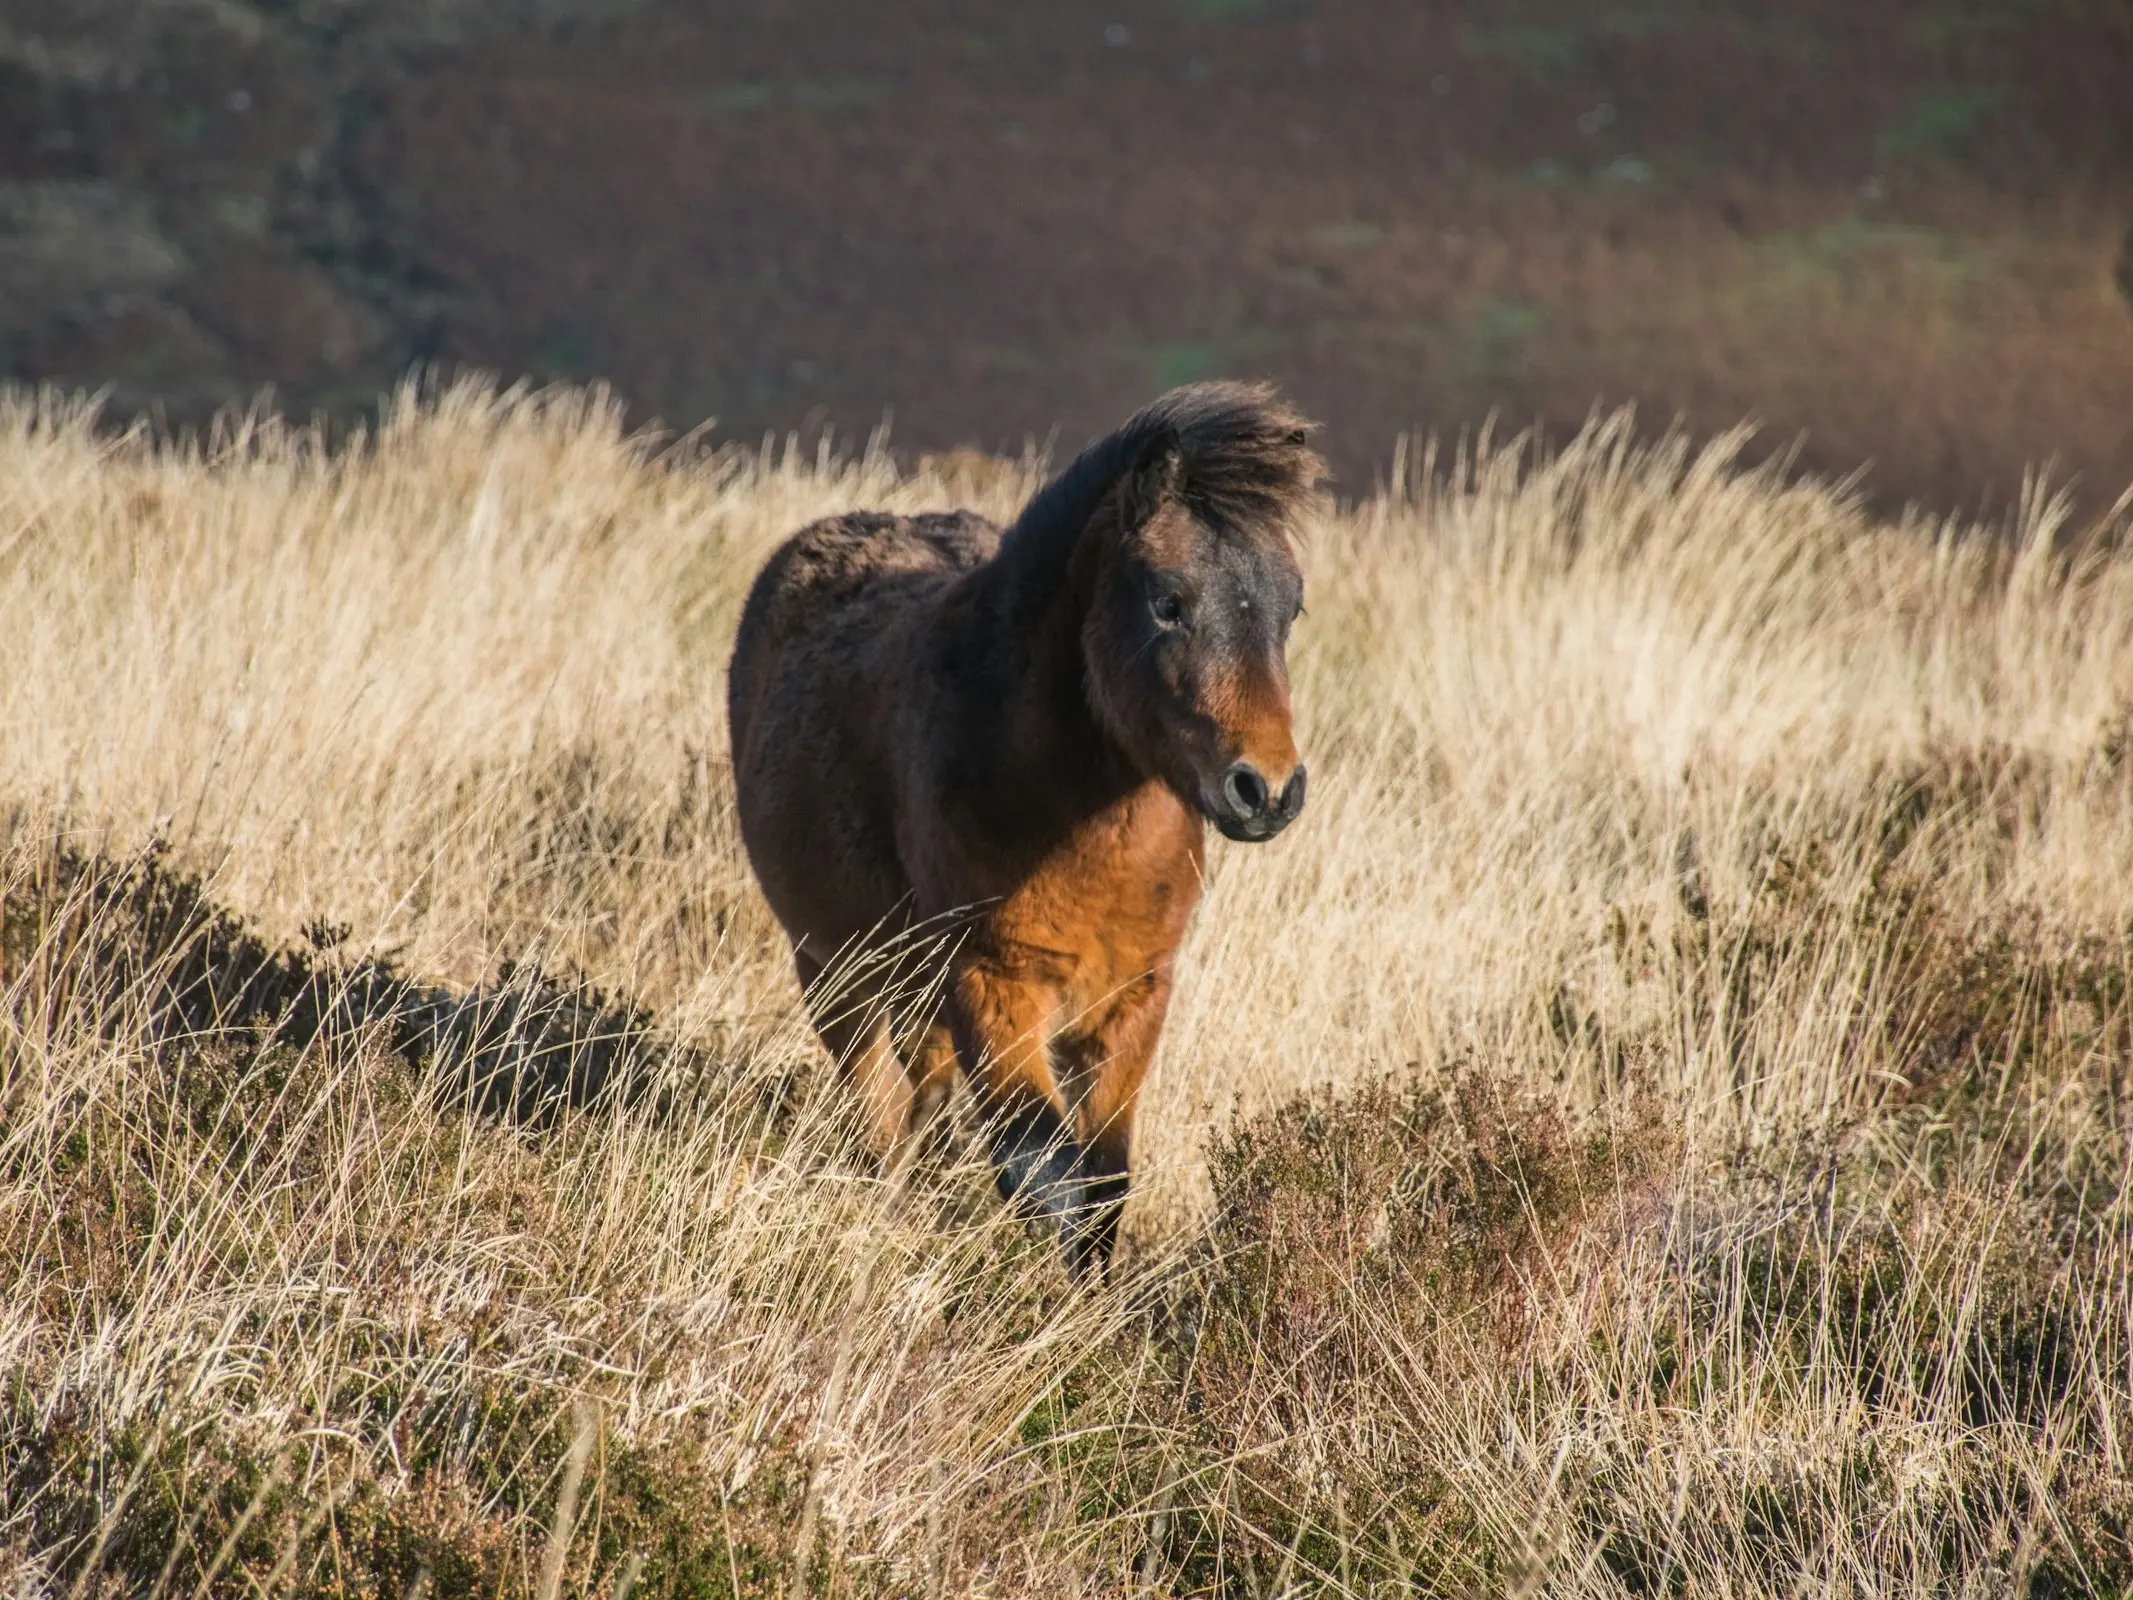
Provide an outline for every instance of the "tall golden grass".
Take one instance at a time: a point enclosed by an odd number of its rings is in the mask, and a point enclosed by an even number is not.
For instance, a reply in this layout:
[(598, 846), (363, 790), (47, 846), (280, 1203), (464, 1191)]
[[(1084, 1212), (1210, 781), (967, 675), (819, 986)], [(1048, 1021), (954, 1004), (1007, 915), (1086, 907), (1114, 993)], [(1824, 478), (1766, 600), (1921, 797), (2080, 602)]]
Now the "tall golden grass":
[[(802, 1018), (781, 939), (750, 885), (730, 812), (720, 672), (740, 597), (771, 546), (807, 519), (855, 506), (1015, 508), (1042, 468), (636, 440), (604, 394), (455, 387), (397, 398), (372, 434), (342, 449), (263, 417), (188, 449), (99, 435), (81, 401), (17, 394), (0, 405), (0, 1374), (0, 1564), (19, 1593), (1393, 1593), (2085, 1593), (2133, 1582), (2133, 1266), (2126, 1199), (2133, 966), (2133, 553), (2121, 524), (2076, 531), (2041, 489), (2007, 528), (1870, 520), (1842, 487), (1737, 466), (1741, 439), (1640, 441), (1627, 415), (1600, 419), (1555, 454), (1491, 442), (1396, 463), (1387, 487), (1307, 530), (1309, 606), (1291, 657), (1314, 799), (1299, 827), (1264, 849), (1219, 846), (1144, 1114), (1122, 1281), (1079, 1293), (952, 1146), (894, 1192), (871, 1167)], [(249, 938), (328, 990), (387, 969), (424, 997), (504, 993), (529, 970), (586, 982), (643, 1021), (657, 1094), (496, 1116), (380, 1014), (295, 1033), (263, 1006), (171, 1007), (174, 980)]]

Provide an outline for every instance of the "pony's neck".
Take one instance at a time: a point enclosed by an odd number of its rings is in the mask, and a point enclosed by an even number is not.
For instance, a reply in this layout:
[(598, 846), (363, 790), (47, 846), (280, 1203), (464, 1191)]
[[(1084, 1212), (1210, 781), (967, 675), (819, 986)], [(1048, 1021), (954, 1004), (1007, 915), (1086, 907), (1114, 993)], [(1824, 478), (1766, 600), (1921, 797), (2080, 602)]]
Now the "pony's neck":
[(1076, 539), (1004, 543), (991, 576), (997, 586), (990, 619), (1009, 669), (993, 764), (1004, 788), (1018, 793), (1056, 825), (1069, 825), (1100, 812), (1150, 781), (1097, 718), (1087, 686), (1082, 633), (1109, 543), (1116, 535), (1108, 512), (1090, 518)]

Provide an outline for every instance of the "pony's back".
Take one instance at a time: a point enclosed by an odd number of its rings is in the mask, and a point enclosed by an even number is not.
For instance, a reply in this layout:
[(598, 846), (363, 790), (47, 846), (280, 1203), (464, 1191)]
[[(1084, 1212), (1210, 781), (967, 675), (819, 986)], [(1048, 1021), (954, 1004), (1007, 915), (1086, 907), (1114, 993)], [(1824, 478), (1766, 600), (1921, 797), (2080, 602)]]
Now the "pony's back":
[(908, 517), (859, 511), (813, 523), (797, 532), (772, 554), (748, 592), (728, 669), (728, 714), (737, 779), (760, 712), (780, 677), (821, 671), (831, 663), (823, 658), (849, 656), (916, 598), (990, 557), (998, 543), (1000, 529), (983, 517), (964, 511)]

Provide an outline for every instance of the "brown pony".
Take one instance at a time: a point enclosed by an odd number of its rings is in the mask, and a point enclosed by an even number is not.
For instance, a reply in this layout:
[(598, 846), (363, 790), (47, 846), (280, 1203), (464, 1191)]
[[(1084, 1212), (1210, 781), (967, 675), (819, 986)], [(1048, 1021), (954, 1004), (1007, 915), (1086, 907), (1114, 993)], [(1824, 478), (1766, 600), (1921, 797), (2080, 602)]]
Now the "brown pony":
[(1285, 646), (1303, 589), (1288, 530), (1322, 470), (1305, 422), (1265, 386), (1210, 382), (1173, 390), (1089, 448), (1035, 496), (1005, 532), (970, 512), (905, 517), (860, 512), (811, 524), (773, 554), (749, 594), (730, 665), (729, 716), (742, 838), (770, 905), (788, 934), (818, 1032), (864, 1100), (878, 1146), (899, 1152), (947, 1097), (958, 1061), (979, 1096), (1001, 1193), (1058, 1224), (1075, 1274), (1109, 1259), (1126, 1190), (1135, 1104), (1168, 1007), (1174, 957), (1201, 889), (1207, 820), (1233, 840), (1269, 840), (1300, 813), (1306, 780), (1292, 736)]

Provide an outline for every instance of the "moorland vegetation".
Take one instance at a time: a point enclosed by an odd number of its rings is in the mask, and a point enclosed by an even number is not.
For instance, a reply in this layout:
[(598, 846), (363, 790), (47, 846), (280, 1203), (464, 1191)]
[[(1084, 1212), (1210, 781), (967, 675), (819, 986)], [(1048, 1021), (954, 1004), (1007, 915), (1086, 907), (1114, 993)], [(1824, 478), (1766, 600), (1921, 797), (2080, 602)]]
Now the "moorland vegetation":
[(1146, 1104), (1118, 1272), (1088, 1288), (992, 1197), (981, 1150), (949, 1137), (892, 1191), (806, 1027), (784, 948), (738, 850), (720, 682), (742, 592), (768, 549), (803, 521), (848, 507), (1016, 509), (1041, 464), (647, 442), (602, 393), (459, 386), (402, 396), (351, 445), (257, 416), (187, 447), (98, 433), (83, 402), (20, 392), (0, 406), (0, 1580), (19, 1595), (1466, 1594), (2121, 1594), (2133, 1580), (2133, 1108), (2133, 549), (2122, 517), (2082, 527), (2041, 487), (2000, 527), (1869, 515), (1851, 490), (1605, 416), (1554, 453), (1488, 438), (1413, 452), (1372, 497), (1324, 508), (1303, 541), (1311, 604), (1290, 653), (1312, 810), (1264, 849), (1217, 847)]

